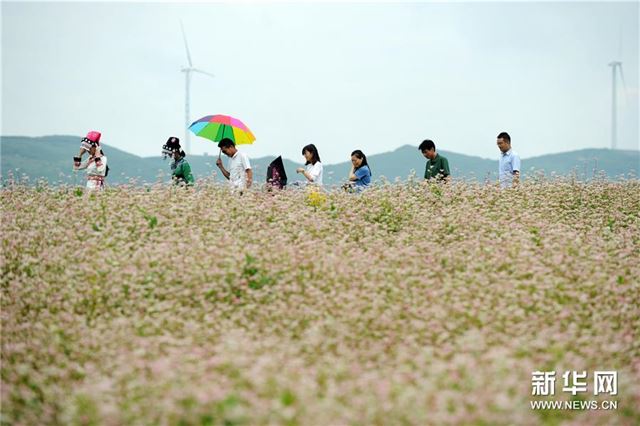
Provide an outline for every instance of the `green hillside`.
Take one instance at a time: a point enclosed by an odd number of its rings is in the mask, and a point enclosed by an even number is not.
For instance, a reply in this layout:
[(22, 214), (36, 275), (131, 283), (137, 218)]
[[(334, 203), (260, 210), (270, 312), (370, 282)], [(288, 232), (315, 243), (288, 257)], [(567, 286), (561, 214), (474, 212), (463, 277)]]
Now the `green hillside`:
[[(42, 178), (52, 184), (83, 184), (85, 174), (72, 172), (72, 158), (78, 151), (80, 137), (72, 136), (18, 137), (0, 137), (0, 164), (2, 179), (6, 180), (10, 174), (18, 178), (28, 177), (32, 184)], [(537, 171), (544, 171), (546, 175), (575, 173), (581, 179), (588, 179), (601, 172), (612, 178), (631, 173), (636, 176), (640, 175), (640, 151), (602, 149), (586, 149), (523, 159), (522, 164), (525, 177)], [(109, 160), (110, 173), (108, 179), (109, 184), (121, 184), (133, 181), (138, 184), (169, 181), (169, 159), (164, 160), (160, 157), (140, 157), (106, 145), (103, 149)], [(375, 180), (383, 176), (392, 182), (397, 177), (404, 179), (414, 171), (418, 177), (422, 177), (426, 161), (415, 146), (405, 145), (393, 151), (369, 156), (368, 160)], [(448, 158), (453, 177), (483, 180), (496, 178), (498, 152), (492, 160), (445, 151), (440, 152)], [(195, 176), (198, 180), (213, 176), (217, 169), (215, 162), (218, 156), (188, 156)], [(326, 184), (338, 184), (344, 181), (350, 168), (350, 161), (325, 166), (324, 179)], [(265, 181), (266, 168), (275, 156), (251, 159), (256, 182)], [(302, 164), (285, 159), (284, 163), (290, 183), (301, 179), (294, 170)], [(222, 177), (218, 172), (216, 180), (221, 181)]]

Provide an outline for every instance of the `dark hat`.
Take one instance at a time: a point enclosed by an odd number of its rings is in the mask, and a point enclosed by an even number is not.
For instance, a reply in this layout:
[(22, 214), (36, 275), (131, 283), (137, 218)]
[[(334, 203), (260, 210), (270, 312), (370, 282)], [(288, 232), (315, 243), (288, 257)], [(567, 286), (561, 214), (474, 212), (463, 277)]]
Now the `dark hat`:
[(171, 136), (163, 146), (162, 148), (162, 152), (163, 156), (167, 157), (168, 156), (172, 156), (175, 151), (181, 151), (180, 143), (179, 142), (179, 138), (172, 136)]

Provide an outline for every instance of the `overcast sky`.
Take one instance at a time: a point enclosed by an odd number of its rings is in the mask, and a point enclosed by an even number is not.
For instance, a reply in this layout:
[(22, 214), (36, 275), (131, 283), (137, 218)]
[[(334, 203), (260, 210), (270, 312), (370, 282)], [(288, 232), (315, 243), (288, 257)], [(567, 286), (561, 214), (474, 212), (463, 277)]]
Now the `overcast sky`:
[[(2, 135), (41, 136), (55, 134), (84, 135), (89, 129), (103, 132), (103, 142), (141, 156), (159, 155), (161, 146), (170, 134), (184, 139), (184, 74), (180, 70), (187, 62), (179, 20), (183, 20), (194, 66), (215, 74), (215, 78), (194, 74), (191, 87), (191, 121), (210, 114), (228, 114), (243, 120), (258, 138), (254, 145), (240, 147), (251, 156), (280, 155), (301, 162), (301, 147), (314, 142), (324, 163), (347, 161), (353, 149), (361, 149), (368, 155), (388, 151), (405, 144), (417, 145), (425, 138), (433, 139), (440, 149), (489, 158), (497, 157), (495, 138), (500, 131), (510, 132), (514, 147), (523, 158), (589, 147), (611, 146), (611, 60), (622, 60), (626, 82), (626, 92), (619, 83), (619, 148), (638, 149), (639, 51), (639, 2), (632, 2), (362, 3), (205, 3), (51, 2), (2, 2)], [(219, 152), (212, 142), (192, 135), (191, 144), (193, 154)]]

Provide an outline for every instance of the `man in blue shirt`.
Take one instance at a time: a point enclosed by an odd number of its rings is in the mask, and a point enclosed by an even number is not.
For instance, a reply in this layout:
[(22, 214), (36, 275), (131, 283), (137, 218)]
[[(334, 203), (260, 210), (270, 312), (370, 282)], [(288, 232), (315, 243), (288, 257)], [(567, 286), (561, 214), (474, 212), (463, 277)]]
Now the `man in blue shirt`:
[(499, 182), (501, 187), (504, 188), (511, 186), (515, 186), (519, 183), (521, 165), (519, 156), (511, 147), (511, 139), (508, 133), (502, 132), (497, 137), (497, 145), (501, 152), (499, 160)]

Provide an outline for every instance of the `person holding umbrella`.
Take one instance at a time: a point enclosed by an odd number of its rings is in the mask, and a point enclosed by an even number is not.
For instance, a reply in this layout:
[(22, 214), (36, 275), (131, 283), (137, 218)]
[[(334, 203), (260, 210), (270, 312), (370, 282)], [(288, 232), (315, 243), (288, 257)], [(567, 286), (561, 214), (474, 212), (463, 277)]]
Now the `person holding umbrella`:
[(224, 137), (218, 144), (219, 150), (231, 159), (228, 164), (229, 170), (226, 170), (220, 157), (219, 157), (216, 164), (226, 179), (229, 180), (230, 188), (241, 191), (251, 187), (253, 179), (253, 173), (248, 156), (244, 153), (238, 151), (233, 140)]
[(305, 168), (300, 167), (296, 169), (296, 173), (300, 173), (307, 179), (307, 183), (316, 184), (314, 185), (323, 186), (323, 168), (318, 151), (314, 144), (307, 144), (302, 150), (302, 154), (306, 161)]
[(251, 187), (253, 178), (253, 174), (248, 156), (238, 151), (235, 145), (252, 144), (256, 139), (250, 129), (239, 119), (227, 115), (217, 114), (215, 115), (207, 115), (197, 120), (190, 125), (188, 129), (196, 135), (210, 140), (214, 142), (218, 142), (218, 146), (230, 159), (228, 164), (229, 170), (224, 168), (220, 155), (216, 164), (233, 189), (243, 190)]

